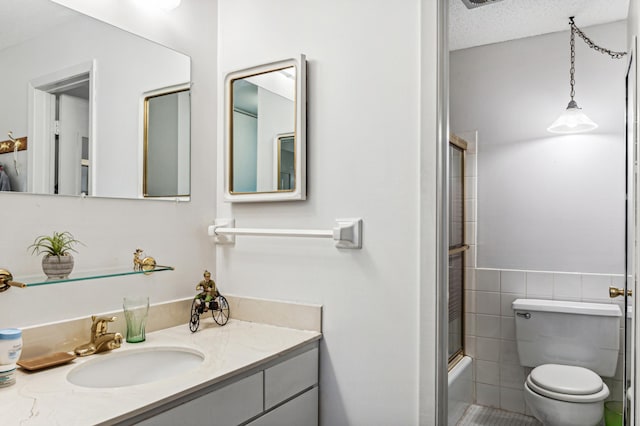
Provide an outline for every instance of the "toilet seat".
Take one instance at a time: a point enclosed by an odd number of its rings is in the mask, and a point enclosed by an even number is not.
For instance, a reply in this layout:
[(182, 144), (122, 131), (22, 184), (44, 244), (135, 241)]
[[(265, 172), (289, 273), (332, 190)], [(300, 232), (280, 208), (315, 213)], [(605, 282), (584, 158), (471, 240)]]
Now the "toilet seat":
[(535, 368), (527, 378), (526, 385), (533, 391), (543, 396), (561, 401), (583, 403), (602, 401), (609, 395), (609, 389), (599, 376), (592, 371), (582, 367), (553, 364), (545, 364)]

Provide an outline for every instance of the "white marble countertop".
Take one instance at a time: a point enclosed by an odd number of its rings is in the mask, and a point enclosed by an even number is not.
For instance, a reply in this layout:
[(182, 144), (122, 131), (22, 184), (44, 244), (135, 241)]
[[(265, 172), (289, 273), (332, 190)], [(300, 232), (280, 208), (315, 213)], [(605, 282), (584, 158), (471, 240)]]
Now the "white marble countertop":
[(69, 364), (33, 373), (25, 372), (18, 368), (15, 385), (0, 389), (0, 425), (78, 425), (111, 424), (150, 410), (163, 404), (251, 369), (321, 338), (321, 333), (235, 320), (231, 319), (224, 327), (218, 326), (209, 318), (201, 320), (199, 332), (191, 333), (186, 324), (146, 334), (146, 342), (134, 344), (124, 343), (116, 352), (146, 348), (170, 346), (192, 348), (205, 354), (205, 359), (199, 367), (180, 374), (150, 383), (118, 388), (87, 388), (74, 385), (67, 381), (67, 374), (78, 365), (97, 357), (110, 356), (109, 352), (76, 359)]

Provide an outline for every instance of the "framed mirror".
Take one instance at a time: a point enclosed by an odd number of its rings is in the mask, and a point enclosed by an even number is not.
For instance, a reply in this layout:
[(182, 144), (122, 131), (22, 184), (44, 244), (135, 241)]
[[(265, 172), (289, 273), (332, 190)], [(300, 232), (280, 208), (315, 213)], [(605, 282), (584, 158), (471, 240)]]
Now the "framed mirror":
[[(144, 198), (144, 98), (153, 92), (190, 85), (191, 73), (190, 58), (183, 54), (47, 0), (3, 0), (0, 4), (0, 27), (3, 35), (0, 39), (0, 66), (3, 70), (0, 82), (0, 93), (5, 101), (0, 114), (0, 145), (9, 140), (7, 134), (10, 130), (15, 139), (27, 138), (18, 150), (0, 151), (0, 161), (11, 182), (11, 190), (19, 192), (125, 198)], [(189, 196), (188, 179), (184, 180), (188, 186), (178, 191), (168, 191), (167, 196)], [(181, 175), (189, 175), (188, 160), (180, 171)], [(189, 145), (186, 139), (173, 139), (174, 144)]]
[(304, 54), (296, 59), (289, 59), (233, 72), (227, 75), (225, 82), (226, 103), (225, 150), (226, 155), (225, 186), (225, 200), (229, 202), (254, 202), (304, 200), (306, 196), (306, 63)]

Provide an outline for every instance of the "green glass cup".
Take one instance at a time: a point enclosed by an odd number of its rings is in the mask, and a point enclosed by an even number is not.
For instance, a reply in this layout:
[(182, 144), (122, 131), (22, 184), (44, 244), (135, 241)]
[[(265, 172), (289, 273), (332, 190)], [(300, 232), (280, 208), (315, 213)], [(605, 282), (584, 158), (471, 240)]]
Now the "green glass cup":
[(127, 329), (126, 332), (126, 342), (133, 343), (143, 342), (146, 338), (145, 334), (145, 330), (149, 307), (149, 297), (125, 297), (123, 301), (123, 306)]

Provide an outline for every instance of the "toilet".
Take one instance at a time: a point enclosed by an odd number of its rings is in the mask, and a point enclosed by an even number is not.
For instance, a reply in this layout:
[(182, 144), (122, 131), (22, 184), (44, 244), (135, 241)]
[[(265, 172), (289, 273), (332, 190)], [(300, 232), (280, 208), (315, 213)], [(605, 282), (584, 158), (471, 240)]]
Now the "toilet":
[(615, 373), (619, 353), (620, 325), (621, 311), (619, 305), (531, 299), (516, 299), (512, 305), (514, 312), (518, 355), (522, 366), (533, 368), (523, 385), (525, 402), (534, 416), (546, 426), (599, 426), (603, 415), (605, 399), (609, 396), (609, 389), (600, 377), (612, 377)]

